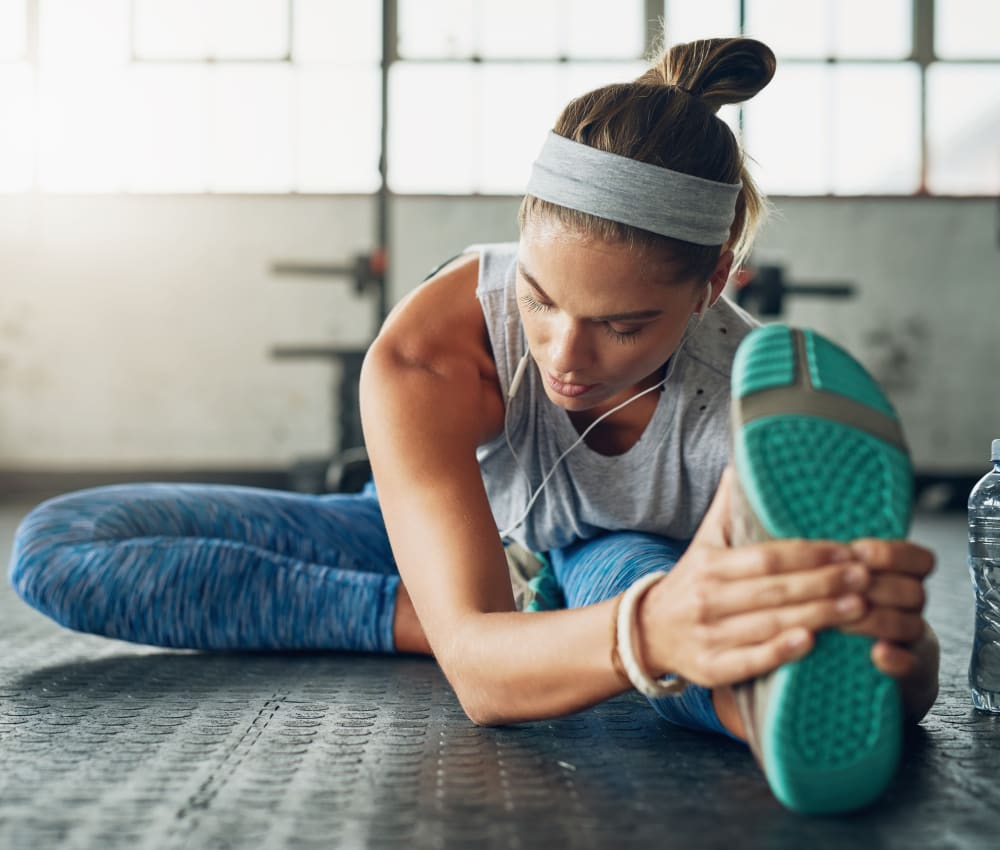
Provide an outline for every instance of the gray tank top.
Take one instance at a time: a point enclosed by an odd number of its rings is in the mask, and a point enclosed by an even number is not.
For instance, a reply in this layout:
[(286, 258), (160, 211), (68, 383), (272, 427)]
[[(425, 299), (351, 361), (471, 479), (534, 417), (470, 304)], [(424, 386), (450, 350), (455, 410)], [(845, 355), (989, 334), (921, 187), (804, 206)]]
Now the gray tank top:
[[(729, 457), (729, 384), (732, 361), (739, 342), (758, 323), (748, 314), (723, 297), (689, 335), (652, 417), (639, 440), (624, 455), (604, 456), (582, 442), (557, 467), (522, 525), (508, 536), (532, 551), (547, 551), (607, 532), (629, 530), (686, 540), (693, 536), (710, 503)], [(508, 433), (531, 487), (519, 469), (502, 434), (477, 450), (480, 468), (498, 529), (506, 529), (520, 517), (532, 494), (562, 454), (580, 436), (565, 411), (548, 401), (537, 368), (530, 364), (508, 412)], [(517, 306), (515, 288), (517, 243), (472, 246), (466, 251), (479, 253), (478, 297), (482, 307), (504, 397), (526, 344)]]

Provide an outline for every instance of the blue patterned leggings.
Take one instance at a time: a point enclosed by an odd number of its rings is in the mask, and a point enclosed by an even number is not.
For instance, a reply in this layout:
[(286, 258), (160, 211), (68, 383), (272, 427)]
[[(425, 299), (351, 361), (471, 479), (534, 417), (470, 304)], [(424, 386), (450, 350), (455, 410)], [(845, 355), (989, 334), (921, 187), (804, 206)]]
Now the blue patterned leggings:
[[(25, 518), (16, 534), (10, 570), (11, 585), (24, 601), (66, 628), (156, 646), (213, 650), (347, 650), (392, 653), (394, 611), (399, 578), (373, 485), (358, 494), (308, 495), (243, 487), (210, 485), (142, 484), (103, 487), (71, 493), (42, 503)], [(642, 533), (612, 533), (547, 553), (570, 608), (608, 600), (653, 569), (669, 569), (683, 553), (685, 544)], [(659, 715), (679, 725), (727, 734), (716, 715), (707, 689), (690, 687), (682, 696), (650, 700)]]

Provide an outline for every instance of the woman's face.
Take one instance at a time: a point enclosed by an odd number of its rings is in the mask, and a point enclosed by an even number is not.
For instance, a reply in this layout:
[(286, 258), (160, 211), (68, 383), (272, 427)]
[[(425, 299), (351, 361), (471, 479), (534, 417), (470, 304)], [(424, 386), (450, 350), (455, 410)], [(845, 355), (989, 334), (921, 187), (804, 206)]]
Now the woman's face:
[(528, 222), (520, 237), (516, 288), (519, 307), (529, 347), (550, 401), (571, 412), (611, 406), (659, 380), (661, 368), (679, 345), (687, 323), (707, 292), (707, 282), (679, 282), (672, 280), (669, 263), (653, 260), (643, 252), (631, 252), (623, 245), (594, 240), (550, 222)]

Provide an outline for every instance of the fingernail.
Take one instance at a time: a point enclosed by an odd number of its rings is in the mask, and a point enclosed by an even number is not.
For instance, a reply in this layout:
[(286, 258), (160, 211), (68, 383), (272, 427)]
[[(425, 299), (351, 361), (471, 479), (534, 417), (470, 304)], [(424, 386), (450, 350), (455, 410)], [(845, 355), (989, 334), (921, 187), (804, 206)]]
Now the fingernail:
[(791, 649), (795, 650), (800, 649), (808, 643), (808, 634), (802, 631), (796, 631), (788, 636), (786, 639), (786, 645)]
[(853, 555), (863, 561), (869, 560), (873, 554), (872, 545), (868, 542), (860, 541), (852, 544), (851, 548)]
[(839, 598), (836, 603), (836, 607), (839, 612), (850, 615), (860, 613), (862, 604), (859, 598), (853, 595)]
[(847, 570), (845, 576), (845, 583), (847, 587), (856, 590), (861, 590), (867, 585), (868, 577), (868, 572), (862, 565), (856, 565)]

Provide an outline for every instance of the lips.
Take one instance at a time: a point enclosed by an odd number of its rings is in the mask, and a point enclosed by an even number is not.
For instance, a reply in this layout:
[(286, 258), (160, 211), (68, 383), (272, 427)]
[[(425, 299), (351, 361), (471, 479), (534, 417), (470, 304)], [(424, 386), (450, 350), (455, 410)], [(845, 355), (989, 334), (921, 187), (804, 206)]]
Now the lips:
[(587, 392), (598, 385), (588, 385), (565, 382), (546, 372), (546, 377), (550, 387), (558, 394), (563, 396), (572, 398), (577, 397)]

